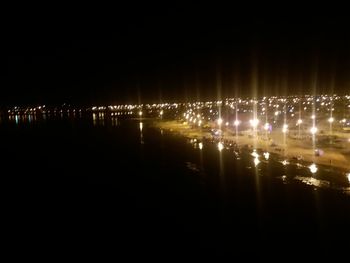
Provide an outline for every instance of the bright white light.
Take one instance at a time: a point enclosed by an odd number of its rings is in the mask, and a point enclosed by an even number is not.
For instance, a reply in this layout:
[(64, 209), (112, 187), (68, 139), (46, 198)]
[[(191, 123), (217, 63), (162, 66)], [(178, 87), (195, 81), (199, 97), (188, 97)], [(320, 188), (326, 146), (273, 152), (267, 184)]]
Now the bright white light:
[(203, 143), (201, 141), (198, 145), (199, 149), (202, 150), (203, 148)]
[(350, 184), (350, 173), (347, 173), (347, 178)]
[(279, 114), (279, 112), (277, 111), (273, 114), (276, 116), (280, 115)]
[(222, 118), (219, 118), (217, 121), (218, 125), (221, 125), (223, 121)]
[(163, 115), (163, 110), (161, 110), (160, 113), (160, 115)]
[(334, 118), (332, 117), (331, 116), (328, 120), (328, 122), (333, 123), (334, 122)]
[(143, 112), (141, 111), (139, 111), (139, 116), (142, 116)]
[(303, 122), (302, 119), (298, 119), (297, 124), (299, 125)]
[(265, 159), (268, 160), (270, 155), (269, 152), (264, 152), (263, 154)]
[(313, 134), (313, 135), (317, 133), (318, 130), (317, 127), (313, 126), (310, 130), (311, 134)]
[(315, 165), (314, 163), (310, 165), (309, 168), (310, 172), (314, 174), (315, 173), (316, 173), (318, 169), (316, 165), (316, 163)]
[(228, 126), (229, 124), (229, 122), (226, 122), (225, 125)]
[(139, 126), (140, 131), (144, 130), (143, 129), (143, 123), (141, 122), (140, 121)]
[(219, 151), (221, 152), (224, 147), (222, 143), (223, 142), (219, 142), (217, 146)]
[(198, 122), (198, 126), (201, 126), (202, 122), (200, 119)]
[(284, 124), (282, 130), (283, 133), (286, 133), (288, 130), (288, 125), (286, 124)]
[(240, 121), (239, 120), (235, 120), (234, 123), (235, 126), (239, 126), (240, 125)]
[(252, 154), (251, 155), (256, 158), (259, 157), (258, 152), (257, 154), (256, 150), (253, 150)]
[(260, 161), (257, 156), (256, 158), (255, 156), (254, 161), (254, 165), (257, 166), (260, 162)]
[(249, 121), (252, 127), (255, 128), (256, 128), (259, 122), (259, 120), (257, 119), (252, 119)]
[(266, 130), (268, 130), (270, 125), (269, 123), (265, 123), (264, 128)]
[(315, 115), (313, 115), (312, 114), (311, 119), (315, 119)]
[(281, 163), (285, 166), (290, 163), (286, 160), (283, 160)]

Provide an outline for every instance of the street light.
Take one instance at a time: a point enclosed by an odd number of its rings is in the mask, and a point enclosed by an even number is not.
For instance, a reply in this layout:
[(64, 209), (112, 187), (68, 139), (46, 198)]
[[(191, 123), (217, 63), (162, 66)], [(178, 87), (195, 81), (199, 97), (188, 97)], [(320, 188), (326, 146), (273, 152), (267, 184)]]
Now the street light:
[(218, 125), (220, 126), (222, 123), (223, 122), (222, 118), (219, 118), (217, 121)]
[(259, 120), (257, 119), (252, 119), (249, 121), (252, 127), (255, 128), (258, 126)]
[(283, 133), (286, 133), (288, 130), (288, 125), (286, 124), (284, 124), (282, 130)]
[(313, 126), (310, 130), (311, 134), (314, 135), (316, 134), (318, 130), (317, 127)]
[(234, 122), (234, 126), (239, 126), (240, 125), (240, 121), (239, 120), (235, 120)]

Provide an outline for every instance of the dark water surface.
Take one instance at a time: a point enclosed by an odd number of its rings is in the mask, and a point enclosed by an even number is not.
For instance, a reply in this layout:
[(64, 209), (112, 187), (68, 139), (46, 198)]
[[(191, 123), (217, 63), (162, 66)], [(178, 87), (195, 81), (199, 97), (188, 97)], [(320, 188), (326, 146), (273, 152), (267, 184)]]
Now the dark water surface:
[[(313, 248), (323, 253), (336, 248), (341, 254), (350, 242), (350, 204), (349, 195), (331, 188), (320, 188), (295, 180), (295, 176), (310, 177), (305, 170), (292, 166), (285, 167), (277, 162), (261, 163), (255, 167), (252, 156), (243, 152), (236, 156), (232, 150), (218, 150), (216, 145), (204, 142), (202, 150), (197, 143), (190, 143), (187, 139), (151, 127), (152, 120), (143, 120), (141, 125), (139, 120), (108, 120), (101, 122), (93, 122), (92, 118), (68, 119), (52, 119), (27, 122), (1, 122), (0, 127), (2, 184), (6, 228), (10, 230), (9, 242), (15, 242), (49, 251), (78, 251), (102, 249), (131, 257), (164, 255), (169, 258), (180, 255), (209, 256), (235, 255), (247, 250), (255, 251), (259, 250), (268, 251), (285, 250), (293, 254)], [(337, 185), (346, 186), (345, 178), (335, 179)]]

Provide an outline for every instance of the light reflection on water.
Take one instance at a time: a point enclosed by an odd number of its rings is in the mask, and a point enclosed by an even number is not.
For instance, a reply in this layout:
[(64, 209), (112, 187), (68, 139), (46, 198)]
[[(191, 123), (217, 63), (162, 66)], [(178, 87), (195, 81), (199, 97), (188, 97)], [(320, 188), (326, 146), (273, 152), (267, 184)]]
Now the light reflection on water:
[[(232, 149), (232, 151), (225, 152), (225, 154), (232, 154), (235, 158), (235, 160), (245, 162), (249, 156), (254, 156), (253, 161), (255, 168), (260, 167), (254, 171), (260, 175), (269, 175), (282, 180), (284, 184), (289, 184), (298, 181), (307, 185), (311, 185), (317, 188), (331, 188), (335, 190), (339, 190), (344, 193), (350, 194), (350, 187), (342, 184), (343, 183), (331, 182), (335, 179), (342, 176), (340, 172), (332, 171), (326, 168), (321, 167), (314, 163), (310, 164), (304, 163), (300, 163), (300, 161), (283, 159), (279, 161), (279, 156), (268, 152), (263, 152), (261, 153), (264, 158), (263, 165), (261, 166), (262, 161), (258, 158), (260, 158), (259, 150), (254, 149), (250, 152), (244, 149), (242, 153), (240, 153), (239, 147), (230, 145), (227, 149)], [(193, 138), (188, 141), (193, 145), (194, 149), (198, 149), (202, 152), (205, 142), (199, 142)], [(220, 159), (224, 159), (221, 155), (222, 151), (225, 147), (224, 143), (218, 142), (216, 146), (220, 153)], [(284, 170), (274, 169), (278, 163), (283, 165)], [(346, 180), (350, 185), (350, 173), (345, 174)], [(298, 173), (301, 173), (305, 175), (295, 175), (294, 169), (298, 169)], [(268, 166), (272, 166), (273, 172), (272, 174), (270, 170), (265, 170)], [(223, 162), (220, 160), (220, 170), (223, 170)], [(288, 174), (279, 175), (279, 173), (287, 172)], [(245, 168), (252, 169), (249, 165)], [(314, 178), (316, 174), (318, 177)]]
[[(326, 172), (325, 168), (314, 163), (310, 164), (285, 159), (279, 161), (279, 157), (272, 153), (260, 151), (261, 149), (242, 150), (242, 147), (238, 147), (235, 145), (227, 145), (220, 141), (217, 143), (215, 148), (221, 153), (225, 155), (229, 154), (234, 157), (234, 161), (246, 162), (249, 159), (249, 163), (253, 162), (255, 167), (259, 167), (255, 172), (264, 175), (271, 175), (277, 178), (282, 178), (284, 183), (292, 183), (294, 179), (300, 182), (317, 187), (338, 189), (350, 193), (350, 173), (339, 173), (331, 171)], [(40, 120), (47, 120), (56, 116), (47, 114), (38, 115), (34, 114), (10, 115), (8, 118), (9, 121), (16, 124), (29, 123)], [(107, 124), (116, 127), (119, 125), (118, 120), (116, 116), (108, 115), (106, 119), (105, 113), (91, 113), (93, 126), (103, 126)], [(200, 161), (203, 162), (204, 153), (211, 148), (207, 149), (206, 142), (195, 139), (191, 139), (190, 141), (197, 150), (204, 151)], [(145, 144), (143, 134), (145, 127), (143, 122), (138, 122), (138, 127), (140, 135), (140, 144)], [(278, 163), (283, 165), (286, 169), (283, 171), (278, 171), (276, 168)], [(221, 159), (220, 164), (220, 174), (223, 174), (223, 162)], [(298, 173), (301, 173), (302, 175), (295, 176), (295, 170), (292, 169), (297, 169)], [(269, 166), (272, 167), (273, 171), (265, 169)], [(164, 137), (163, 130), (160, 133)], [(229, 150), (222, 152), (224, 148)], [(287, 172), (287, 174), (282, 176), (280, 175)], [(337, 182), (333, 183), (334, 177)], [(76, 119), (78, 115), (72, 117)], [(56, 118), (60, 116), (59, 112)], [(339, 177), (343, 179), (338, 180)], [(202, 168), (203, 164), (200, 165)], [(291, 168), (292, 170), (288, 172)]]

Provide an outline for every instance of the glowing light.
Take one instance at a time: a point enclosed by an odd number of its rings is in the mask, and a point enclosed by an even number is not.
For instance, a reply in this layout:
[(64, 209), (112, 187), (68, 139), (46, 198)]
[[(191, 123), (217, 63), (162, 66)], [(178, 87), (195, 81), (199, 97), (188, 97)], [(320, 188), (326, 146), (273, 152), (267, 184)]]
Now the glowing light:
[(270, 125), (269, 123), (265, 123), (264, 128), (266, 130), (268, 130)]
[(346, 173), (348, 174), (346, 175), (349, 183), (350, 183), (350, 173)]
[(259, 122), (259, 120), (257, 119), (252, 119), (249, 121), (252, 127), (255, 128), (258, 126)]
[(311, 119), (315, 119), (315, 115), (313, 115), (312, 114)]
[(235, 126), (239, 126), (240, 125), (240, 121), (239, 120), (235, 120), (234, 123)]
[(142, 116), (143, 112), (141, 111), (139, 111), (139, 116)]
[(202, 122), (200, 119), (198, 122), (198, 126), (201, 126)]
[(288, 125), (286, 124), (284, 124), (282, 130), (283, 133), (286, 133), (288, 130)]
[(273, 114), (276, 116), (280, 115), (279, 114), (279, 112), (277, 111)]
[(315, 173), (316, 173), (318, 169), (315, 163), (314, 163), (310, 165), (309, 168), (310, 172), (314, 174)]
[(331, 116), (328, 120), (328, 122), (333, 123), (334, 122), (334, 118), (332, 117)]
[(203, 148), (203, 143), (201, 141), (198, 145), (199, 149), (202, 150)]
[(286, 160), (283, 160), (281, 163), (285, 166), (290, 163)]
[(269, 152), (264, 152), (263, 154), (265, 159), (268, 160), (270, 155)]
[(229, 122), (226, 122), (225, 125), (228, 126), (229, 124)]
[(140, 121), (139, 126), (140, 131), (144, 130), (143, 129), (143, 123), (141, 122)]
[(256, 158), (255, 156), (254, 161), (254, 165), (257, 166), (260, 162), (260, 161), (257, 156)]
[(303, 122), (302, 119), (298, 119), (297, 124), (299, 125)]
[(217, 146), (219, 151), (221, 152), (224, 147), (222, 143), (223, 142), (219, 142)]
[(163, 115), (163, 110), (161, 110), (160, 113), (160, 115)]
[(310, 130), (311, 134), (313, 134), (313, 135), (317, 133), (318, 130), (317, 127), (313, 126)]
[(251, 155), (256, 158), (259, 157), (258, 152), (257, 154), (256, 150), (253, 150), (252, 154)]
[(217, 121), (218, 125), (221, 125), (223, 121), (222, 118), (219, 118)]

